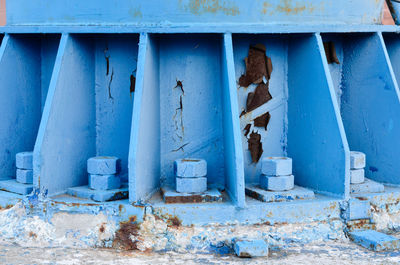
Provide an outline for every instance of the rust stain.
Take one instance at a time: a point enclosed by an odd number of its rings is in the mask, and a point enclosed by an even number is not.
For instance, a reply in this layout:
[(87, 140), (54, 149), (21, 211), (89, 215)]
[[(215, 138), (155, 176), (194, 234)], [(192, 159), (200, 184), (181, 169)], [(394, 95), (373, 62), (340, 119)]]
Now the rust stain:
[(102, 223), (101, 227), (99, 228), (99, 232), (102, 233), (106, 232), (105, 231), (105, 229), (104, 224), (106, 223)]
[(294, 4), (293, 5), (292, 0), (282, 0), (276, 5), (272, 5), (274, 4), (268, 3), (271, 1), (267, 1), (263, 2), (263, 7), (262, 5), (261, 13), (265, 15), (273, 15), (275, 12), (284, 13), (288, 15), (295, 15), (297, 14), (306, 12), (311, 13), (318, 11), (323, 11), (323, 3), (320, 3), (320, 4), (319, 8), (318, 8), (311, 4), (304, 4), (298, 3)]
[(37, 234), (31, 231), (29, 233), (29, 237), (37, 239), (35, 238), (37, 238)]
[(253, 164), (254, 163), (258, 163), (262, 155), (263, 151), (261, 140), (261, 135), (256, 132), (253, 131), (250, 135), (250, 137), (248, 140), (248, 149), (250, 152)]
[(129, 12), (129, 15), (133, 18), (142, 18), (143, 16), (142, 12), (141, 12), (140, 8), (130, 8), (128, 14)]
[(235, 16), (239, 14), (240, 14), (239, 8), (235, 5), (232, 3), (227, 3), (227, 1), (213, 0), (190, 0), (188, 4), (186, 5), (185, 9), (196, 15), (199, 15), (207, 13), (215, 14), (221, 12), (229, 16)]
[(115, 238), (112, 245), (115, 248), (126, 250), (138, 250), (137, 246), (138, 240), (132, 240), (131, 236), (136, 237), (140, 234), (138, 232), (140, 228), (139, 224), (128, 221), (129, 222), (122, 222), (121, 221), (119, 230), (116, 231)]
[(355, 230), (366, 229), (370, 229), (374, 230), (376, 229), (376, 225), (371, 223), (369, 219), (361, 219), (359, 220), (351, 221), (347, 222), (346, 226), (350, 232)]

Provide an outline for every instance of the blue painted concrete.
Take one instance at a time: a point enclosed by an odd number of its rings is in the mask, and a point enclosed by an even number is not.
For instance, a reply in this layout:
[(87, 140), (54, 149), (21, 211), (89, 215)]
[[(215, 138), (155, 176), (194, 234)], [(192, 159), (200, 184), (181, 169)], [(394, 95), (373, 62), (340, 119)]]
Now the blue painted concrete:
[(350, 238), (356, 243), (364, 247), (374, 251), (392, 251), (400, 249), (400, 239), (393, 236), (388, 235), (372, 230), (366, 230), (364, 231), (355, 231), (349, 233)]
[(348, 220), (367, 219), (371, 217), (371, 209), (370, 203), (369, 201), (365, 199), (361, 200), (356, 198), (357, 199), (350, 199), (348, 202), (348, 207), (346, 210), (346, 217), (345, 215), (346, 220)]
[(17, 182), (15, 179), (11, 179), (9, 180), (4, 180), (0, 181), (0, 189), (10, 192), (19, 194), (23, 195), (27, 195), (31, 193), (33, 189), (33, 185), (31, 184), (26, 184)]
[[(335, 24), (341, 23), (350, 24), (373, 24), (381, 22), (383, 0), (361, 0), (343, 1), (340, 5), (328, 0), (296, 0), (290, 1), (272, 0), (248, 2), (237, 0), (223, 1), (209, 0), (205, 1), (187, 0), (172, 0), (167, 3), (154, 0), (145, 1), (133, 0), (121, 0), (117, 2), (102, 0), (87, 0), (83, 2), (79, 0), (66, 0), (62, 1), (42, 0), (31, 1), (23, 0), (13, 0), (7, 2), (7, 23), (12, 25), (25, 24), (33, 25), (42, 24), (80, 24), (84, 25), (103, 24), (144, 24), (161, 26), (166, 25), (172, 26), (182, 24), (209, 23), (214, 25), (222, 21), (226, 23), (290, 24), (299, 22), (312, 24), (322, 20), (326, 23)], [(46, 12), (43, 12), (42, 6), (46, 6)], [(340, 13), (340, 22), (336, 17)]]
[(268, 191), (260, 187), (260, 185), (254, 184), (252, 185), (247, 185), (245, 191), (248, 196), (263, 202), (280, 202), (298, 200), (310, 199), (314, 199), (315, 195), (313, 191), (305, 188), (301, 187), (295, 185), (292, 190), (284, 191)]
[(376, 193), (383, 192), (385, 188), (383, 184), (373, 181), (369, 179), (365, 178), (365, 180), (363, 183), (355, 184), (351, 184), (350, 191), (350, 192), (355, 194), (366, 193)]
[(116, 189), (104, 190), (95, 190), (91, 189), (87, 186), (83, 186), (75, 187), (67, 189), (67, 194), (77, 197), (82, 198), (89, 199), (98, 202), (102, 202), (119, 200), (128, 198), (128, 193), (129, 189), (127, 185), (122, 185), (121, 188)]
[(264, 257), (268, 256), (269, 249), (268, 245), (264, 240), (260, 239), (257, 240), (253, 239), (239, 239), (234, 241), (234, 250), (236, 255), (240, 257)]

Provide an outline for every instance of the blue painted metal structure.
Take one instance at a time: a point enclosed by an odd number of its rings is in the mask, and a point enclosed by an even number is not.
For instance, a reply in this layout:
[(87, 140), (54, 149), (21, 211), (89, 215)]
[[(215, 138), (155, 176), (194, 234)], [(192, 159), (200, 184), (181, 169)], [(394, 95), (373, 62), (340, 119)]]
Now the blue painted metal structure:
[[(339, 216), (338, 200), (349, 198), (349, 149), (363, 151), (367, 156), (367, 177), (387, 184), (399, 184), (398, 144), (400, 103), (398, 83), (400, 67), (397, 59), (400, 55), (397, 26), (378, 26), (383, 1), (351, 0), (338, 4), (331, 1), (295, 0), (246, 1), (186, 0), (168, 2), (124, 0), (117, 3), (110, 1), (63, 1), (64, 5), (48, 0), (27, 1), (15, 0), (7, 2), (8, 25), (0, 30), (5, 34), (0, 49), (0, 112), (8, 114), (0, 117), (0, 151), (1, 179), (14, 178), (14, 156), (16, 152), (34, 150), (34, 185), (42, 192), (51, 195), (62, 194), (68, 188), (87, 184), (86, 159), (96, 155), (112, 155), (122, 158), (122, 172), (129, 177), (129, 204), (150, 203), (160, 211), (184, 216), (187, 224), (194, 222), (189, 216), (198, 210), (198, 219), (201, 224), (214, 212), (218, 221), (232, 218), (253, 224), (271, 214), (271, 220), (293, 220), (288, 214), (278, 212), (282, 204), (290, 212), (311, 207), (309, 218), (320, 219), (324, 212), (330, 216)], [(245, 185), (257, 182), (260, 166), (252, 164), (243, 132), (245, 124), (266, 111), (272, 112), (268, 131), (260, 132), (263, 136), (264, 156), (289, 156), (293, 158), (295, 183), (324, 195), (308, 202), (270, 203), (255, 202), (245, 196)], [(200, 157), (208, 160), (208, 184), (225, 190), (230, 200), (217, 204), (166, 205), (154, 198), (161, 186), (173, 184), (173, 160), (183, 157)], [(244, 60), (250, 44), (263, 43), (274, 66), (269, 87), (274, 99), (242, 118), (238, 117), (246, 103), (246, 95), (255, 88), (239, 89), (237, 82), (245, 68)], [(334, 41), (340, 65), (328, 65), (322, 41)], [(183, 90), (177, 87), (177, 79), (183, 82)], [(44, 5), (47, 12), (38, 12)]]

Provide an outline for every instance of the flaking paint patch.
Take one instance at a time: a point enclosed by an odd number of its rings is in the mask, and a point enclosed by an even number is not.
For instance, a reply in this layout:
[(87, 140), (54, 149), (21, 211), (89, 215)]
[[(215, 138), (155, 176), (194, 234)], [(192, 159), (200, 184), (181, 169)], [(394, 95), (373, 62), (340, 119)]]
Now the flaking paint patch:
[(229, 2), (230, 1), (210, 0), (190, 0), (188, 4), (185, 6), (185, 10), (190, 11), (192, 14), (199, 15), (207, 13), (215, 14), (218, 13), (222, 13), (228, 16), (235, 16), (240, 14), (239, 8), (234, 4)]

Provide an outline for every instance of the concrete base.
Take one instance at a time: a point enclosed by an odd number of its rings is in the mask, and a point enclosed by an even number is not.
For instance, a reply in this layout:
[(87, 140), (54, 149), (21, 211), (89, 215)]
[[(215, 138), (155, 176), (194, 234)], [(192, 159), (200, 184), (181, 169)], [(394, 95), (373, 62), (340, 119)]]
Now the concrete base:
[(164, 202), (168, 204), (169, 203), (192, 203), (215, 202), (221, 202), (222, 200), (222, 194), (216, 189), (211, 189), (206, 191), (202, 193), (193, 194), (191, 193), (180, 193), (176, 192), (173, 188), (169, 187), (162, 187), (161, 190)]
[(354, 194), (365, 193), (379, 193), (384, 192), (385, 189), (383, 184), (373, 181), (369, 179), (365, 178), (365, 180), (363, 183), (357, 184), (351, 184), (350, 187), (350, 192)]
[(33, 185), (31, 184), (25, 184), (17, 182), (15, 179), (9, 179), (11, 180), (6, 180), (0, 181), (0, 189), (6, 191), (15, 193), (23, 195), (26, 195), (31, 193), (33, 189)]
[(129, 192), (128, 184), (124, 184), (123, 183), (120, 189), (107, 190), (93, 190), (88, 187), (90, 186), (83, 186), (70, 188), (67, 190), (67, 194), (77, 197), (89, 199), (100, 202), (111, 201), (119, 200), (128, 198)]
[(303, 187), (295, 186), (292, 190), (286, 191), (267, 191), (263, 189), (257, 184), (246, 186), (245, 193), (246, 191), (246, 195), (261, 201), (266, 202), (274, 202), (289, 201), (303, 199), (313, 199), (315, 196), (314, 192)]

